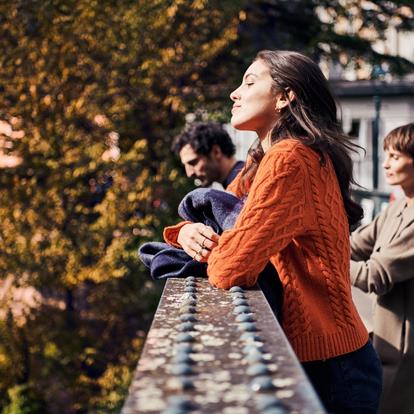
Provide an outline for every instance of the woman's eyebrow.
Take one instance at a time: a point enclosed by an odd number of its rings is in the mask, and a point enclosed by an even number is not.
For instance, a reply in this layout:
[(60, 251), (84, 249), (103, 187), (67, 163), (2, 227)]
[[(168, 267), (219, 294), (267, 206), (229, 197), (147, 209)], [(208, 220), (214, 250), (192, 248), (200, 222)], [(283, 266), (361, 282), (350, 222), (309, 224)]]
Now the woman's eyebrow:
[(247, 80), (249, 77), (258, 78), (258, 76), (256, 74), (252, 73), (248, 73), (244, 76), (244, 80)]

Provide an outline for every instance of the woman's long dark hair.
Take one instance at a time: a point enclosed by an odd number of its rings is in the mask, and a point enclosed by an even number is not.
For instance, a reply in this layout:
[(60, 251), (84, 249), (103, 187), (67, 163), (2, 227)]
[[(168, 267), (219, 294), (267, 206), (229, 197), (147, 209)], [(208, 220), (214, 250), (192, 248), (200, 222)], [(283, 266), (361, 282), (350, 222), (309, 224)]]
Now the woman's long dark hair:
[[(363, 211), (360, 205), (351, 199), (350, 192), (350, 186), (354, 182), (352, 168), (353, 164), (350, 155), (350, 151), (355, 151), (359, 147), (350, 141), (350, 137), (343, 133), (342, 128), (337, 119), (337, 107), (326, 79), (317, 64), (307, 57), (297, 52), (285, 51), (271, 51), (265, 50), (258, 53), (255, 60), (261, 60), (267, 65), (274, 83), (274, 93), (281, 91), (287, 95), (290, 90), (294, 93), (295, 98), (288, 106), (281, 110), (279, 118), (272, 131), (272, 144), (287, 138), (295, 138), (321, 154), (321, 163), (325, 162), (324, 154), (328, 154), (332, 161), (339, 184), (350, 226), (356, 224), (363, 216)], [(251, 181), (255, 174), (261, 159), (264, 154), (257, 145), (249, 151), (249, 158), (241, 184), (244, 188), (248, 188)]]

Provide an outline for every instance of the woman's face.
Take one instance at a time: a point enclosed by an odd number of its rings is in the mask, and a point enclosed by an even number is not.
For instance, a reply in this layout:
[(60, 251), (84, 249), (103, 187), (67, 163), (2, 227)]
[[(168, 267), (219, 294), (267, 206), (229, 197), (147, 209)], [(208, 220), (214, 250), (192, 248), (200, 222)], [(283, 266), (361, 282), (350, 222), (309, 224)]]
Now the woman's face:
[(267, 65), (261, 60), (255, 60), (249, 67), (244, 74), (242, 84), (229, 95), (233, 102), (231, 123), (233, 127), (239, 130), (247, 130), (256, 131), (260, 139), (264, 138), (272, 128), (277, 118), (277, 113), (275, 107), (276, 101), (275, 94), (272, 90), (272, 79)]
[(385, 150), (385, 159), (383, 163), (383, 167), (385, 171), (386, 181), (391, 185), (400, 185), (404, 190), (413, 191), (414, 189), (414, 160), (409, 154), (398, 151), (391, 147), (390, 147)]

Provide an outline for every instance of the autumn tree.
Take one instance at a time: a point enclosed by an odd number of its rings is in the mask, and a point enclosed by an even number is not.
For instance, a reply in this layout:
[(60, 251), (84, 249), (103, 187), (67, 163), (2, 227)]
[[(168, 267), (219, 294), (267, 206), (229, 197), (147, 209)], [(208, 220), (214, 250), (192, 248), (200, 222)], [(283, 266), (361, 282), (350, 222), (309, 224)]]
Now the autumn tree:
[(171, 138), (183, 121), (183, 115), (201, 99), (192, 85), (200, 80), (200, 74), (237, 34), (237, 12), (235, 6), (218, 7), (220, 2), (194, 1), (54, 1), (14, 2), (0, 5), (0, 88), (0, 119), (11, 127), (11, 131), (2, 134), (2, 151), (19, 157), (18, 166), (2, 169), (0, 179), (1, 254), (0, 263), (2, 279), (12, 278), (14, 288), (35, 287), (42, 294), (40, 303), (24, 315), (15, 316), (12, 300), (2, 327), (0, 396), (4, 404), (24, 412), (28, 399), (24, 395), (41, 395), (51, 412), (83, 412), (104, 409), (108, 412), (119, 407), (150, 316), (156, 302), (157, 289), (137, 259), (136, 248), (142, 241), (159, 238), (163, 225), (176, 219), (176, 206), (184, 191), (186, 182), (178, 172), (169, 150)]

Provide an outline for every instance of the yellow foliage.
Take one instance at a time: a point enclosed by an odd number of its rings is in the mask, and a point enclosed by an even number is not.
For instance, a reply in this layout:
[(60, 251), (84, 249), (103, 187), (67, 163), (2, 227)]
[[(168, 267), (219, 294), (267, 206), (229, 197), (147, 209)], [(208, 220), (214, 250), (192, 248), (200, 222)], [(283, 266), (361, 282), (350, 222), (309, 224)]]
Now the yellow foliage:
[[(107, 345), (112, 322), (122, 323), (122, 316), (139, 313), (133, 329), (143, 329), (142, 319), (150, 316), (146, 307), (153, 286), (139, 261), (135, 250), (141, 242), (160, 236), (159, 222), (176, 219), (174, 206), (182, 187), (172, 182), (180, 178), (177, 169), (171, 167), (170, 141), (183, 120), (182, 115), (187, 109), (198, 104), (196, 99), (206, 66), (234, 39), (234, 21), (229, 17), (237, 8), (225, 13), (206, 0), (147, 0), (125, 3), (78, 0), (71, 10), (63, 0), (51, 2), (10, 3), (0, 8), (8, 36), (0, 36), (3, 91), (0, 95), (0, 119), (14, 116), (20, 120), (12, 129), (25, 131), (15, 146), (23, 161), (20, 168), (9, 169), (0, 175), (2, 190), (0, 196), (1, 242), (0, 271), (4, 274), (12, 273), (18, 280), (58, 298), (61, 307), (61, 299), (69, 290), (74, 296), (73, 320), (59, 323), (59, 318), (67, 318), (61, 308), (51, 309), (46, 318), (41, 316), (43, 309), (31, 315), (29, 344), (34, 366), (31, 377), (40, 384), (48, 383), (60, 368), (65, 367), (67, 396), (75, 395), (67, 411), (89, 411), (91, 402), (98, 407), (102, 398), (115, 407), (123, 397), (131, 377), (131, 362), (142, 345), (142, 338), (134, 339), (130, 345), (131, 352), (125, 357), (123, 337)], [(119, 134), (120, 157), (114, 162), (105, 162), (101, 156), (108, 147), (106, 139), (111, 133)], [(85, 364), (93, 369), (96, 361), (105, 363), (106, 369), (101, 378), (97, 379), (85, 372), (74, 372), (75, 367)], [(107, 364), (105, 352), (115, 355), (112, 345), (120, 347), (120, 366)], [(81, 329), (71, 331), (69, 340), (67, 324), (78, 323)], [(89, 296), (85, 298), (87, 310), (78, 307), (84, 306), (82, 293), (85, 286)], [(0, 351), (0, 368), (9, 362)], [(50, 393), (61, 390), (56, 382), (47, 397), (52, 400)], [(6, 44), (10, 38), (16, 39), (17, 47)], [(89, 343), (97, 343), (96, 348), (89, 348)], [(103, 336), (93, 337), (101, 329)], [(0, 378), (0, 396), (4, 392)], [(97, 319), (104, 325), (96, 327)]]
[(172, 4), (171, 6), (167, 8), (166, 13), (166, 14), (169, 18), (173, 18), (175, 15), (178, 9), (178, 5), (176, 4)]
[(133, 192), (129, 193), (128, 194), (128, 201), (132, 202), (136, 200), (137, 196), (137, 194)]
[(56, 358), (58, 357), (60, 353), (56, 343), (50, 341), (46, 343), (44, 347), (44, 353), (46, 357), (51, 358)]
[(0, 350), (0, 369), (4, 369), (9, 363), (9, 359), (7, 358), (7, 354), (5, 354)]
[(170, 181), (175, 181), (177, 179), (179, 172), (177, 169), (172, 169), (170, 172), (169, 177), (168, 177)]
[(165, 48), (167, 49), (162, 49), (161, 54), (161, 56), (163, 64), (168, 64), (170, 60), (175, 57), (175, 49), (173, 48)]
[(193, 8), (197, 10), (201, 10), (205, 8), (208, 3), (208, 1), (206, 0), (194, 0), (192, 5), (192, 9)]
[(52, 102), (52, 97), (50, 95), (46, 95), (43, 99), (43, 102), (46, 106), (50, 106)]

